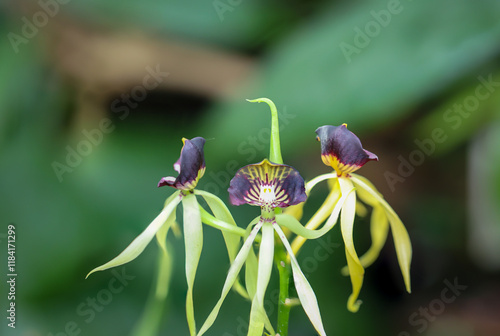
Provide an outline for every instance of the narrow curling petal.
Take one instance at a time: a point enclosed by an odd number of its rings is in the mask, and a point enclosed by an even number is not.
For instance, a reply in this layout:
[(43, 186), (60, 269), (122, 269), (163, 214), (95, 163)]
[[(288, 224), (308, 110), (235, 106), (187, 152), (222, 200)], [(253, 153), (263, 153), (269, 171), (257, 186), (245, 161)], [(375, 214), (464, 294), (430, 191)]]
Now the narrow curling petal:
[(284, 213), (292, 216), (298, 220), (301, 220), (303, 215), (304, 202), (291, 206), (285, 209), (283, 212)]
[(168, 255), (167, 244), (166, 238), (171, 227), (175, 222), (176, 220), (176, 211), (173, 211), (168, 218), (164, 224), (158, 231), (156, 234), (156, 237), (158, 245), (165, 255)]
[(245, 284), (250, 298), (253, 299), (256, 292), (258, 272), (258, 260), (256, 255), (253, 249), (251, 249), (249, 254), (245, 263)]
[(319, 335), (326, 336), (326, 333), (323, 326), (321, 315), (318, 304), (317, 299), (313, 290), (300, 268), (292, 249), (284, 233), (278, 224), (273, 224), (274, 228), (290, 256), (291, 263), (294, 282), (297, 293), (302, 306), (306, 314)]
[(385, 200), (376, 189), (366, 183), (358, 176), (352, 176), (351, 179), (358, 189), (362, 189), (366, 191), (384, 207), (392, 232), (399, 264), (404, 280), (407, 292), (411, 294), (411, 289), (410, 268), (412, 256), (412, 248), (410, 239), (407, 231), (399, 217), (392, 208)]
[(360, 168), (370, 160), (378, 160), (378, 157), (374, 154), (362, 148), (362, 145), (359, 139), (355, 134), (348, 130), (346, 123), (339, 126), (321, 126), (316, 130), (317, 138), (321, 144), (321, 154), (323, 163), (334, 168), (339, 175), (344, 174), (348, 174)]
[(125, 264), (133, 260), (142, 253), (145, 248), (168, 219), (171, 213), (174, 211), (181, 200), (177, 191), (176, 194), (177, 197), (173, 197), (158, 216), (154, 219), (144, 231), (131, 242), (129, 246), (116, 257), (110, 261), (94, 269), (88, 273), (87, 277), (91, 274), (97, 271), (100, 271)]
[(363, 283), (364, 274), (364, 270), (358, 257), (354, 246), (353, 237), (353, 227), (355, 214), (356, 200), (356, 194), (349, 191), (353, 188), (352, 182), (348, 178), (340, 177), (339, 181), (342, 194), (349, 193), (341, 212), (341, 229), (343, 238), (345, 245), (346, 257), (353, 290), (348, 300), (347, 309), (352, 312), (357, 312), (362, 302), (357, 300)]
[[(384, 208), (379, 204), (373, 208), (371, 219), (370, 228), (371, 234), (372, 244), (367, 252), (362, 256), (360, 258), (361, 265), (365, 268), (371, 265), (378, 257), (386, 241), (388, 235), (389, 225), (388, 219)], [(342, 274), (346, 276), (350, 274), (347, 266), (342, 269)]]
[[(258, 272), (259, 262), (253, 248), (250, 250), (245, 263), (245, 283), (248, 294), (252, 301), (257, 291)], [(268, 317), (266, 312), (264, 310), (264, 325), (269, 335), (276, 335), (271, 322)], [(248, 225), (247, 232), (247, 237), (250, 232), (251, 227), (260, 220), (259, 216), (258, 219), (253, 221)]]
[(368, 251), (360, 258), (361, 263), (365, 268), (371, 265), (378, 257), (386, 241), (388, 234), (389, 225), (388, 224), (388, 219), (383, 207), (379, 205), (374, 208), (371, 217), (370, 229), (371, 233), (372, 244)]
[(345, 251), (348, 268), (352, 286), (352, 294), (348, 297), (347, 307), (349, 311), (354, 313), (358, 311), (362, 302), (362, 301), (358, 299), (362, 287), (364, 276), (364, 268), (360, 265), (359, 260), (356, 260), (348, 250), (346, 247)]
[(379, 196), (375, 197), (368, 191), (362, 187), (358, 187), (356, 192), (359, 199), (365, 203), (365, 204), (370, 205), (373, 209), (380, 204), (379, 199), (384, 197), (382, 194), (378, 192), (374, 185), (366, 178), (360, 175), (356, 174), (351, 174), (351, 179), (356, 187), (357, 186), (356, 181), (361, 181)]
[[(218, 197), (208, 192), (199, 190), (194, 190), (194, 193), (203, 197), (207, 203), (216, 218), (225, 222), (237, 228), (238, 228), (229, 210), (222, 200)], [(228, 254), (230, 263), (233, 263), (235, 257), (238, 251), (240, 244), (240, 236), (221, 230), (227, 249)], [(235, 283), (234, 288), (237, 292), (245, 298), (248, 298), (248, 294), (238, 280)]]
[(259, 250), (258, 268), (256, 290), (252, 303), (249, 324), (248, 336), (261, 336), (263, 332), (266, 318), (266, 313), (264, 307), (264, 296), (270, 280), (273, 263), (274, 251), (274, 232), (272, 224), (267, 221), (263, 223), (262, 232), (262, 238)]
[(238, 170), (235, 176), (230, 182), (230, 186), (228, 190), (231, 204), (236, 205), (247, 204), (261, 206), (269, 206), (272, 208), (280, 207), (280, 208), (298, 204), (305, 201), (307, 197), (305, 191), (304, 181), (296, 169), (288, 165), (274, 164), (265, 159), (261, 163), (248, 165)]
[(191, 190), (195, 188), (199, 180), (203, 175), (205, 171), (204, 149), (205, 139), (201, 137), (196, 137), (190, 140), (183, 137), (183, 146), (180, 157), (174, 165), (174, 169), (180, 174), (176, 177), (170, 176), (164, 177), (158, 182), (158, 187), (166, 186), (170, 186), (180, 190)]
[(399, 264), (404, 280), (407, 292), (411, 294), (411, 288), (410, 267), (412, 255), (412, 248), (410, 239), (407, 231), (402, 222), (399, 218), (395, 213), (388, 213), (389, 221), (393, 237)]
[[(168, 255), (166, 240), (167, 235), (170, 229), (176, 222), (176, 211), (172, 211), (170, 215), (165, 222), (157, 232), (156, 235), (157, 242), (160, 248), (163, 250), (164, 254)], [(178, 192), (176, 192), (167, 198), (167, 199), (164, 206), (167, 206), (175, 197), (179, 198), (180, 197)]]
[(194, 282), (196, 273), (202, 250), (203, 242), (203, 231), (200, 212), (198, 202), (194, 194), (190, 194), (183, 197), (182, 201), (183, 207), (183, 214), (185, 249), (186, 260), (185, 265), (186, 276), (188, 288), (186, 296), (186, 312), (189, 329), (192, 336), (196, 335), (196, 327), (194, 315), (193, 292)]
[(356, 215), (358, 215), (360, 217), (366, 217), (367, 213), (368, 215), (368, 210), (364, 204), (362, 202), (358, 201), (356, 203)]
[(249, 253), (253, 243), (256, 237), (258, 232), (262, 226), (263, 222), (259, 221), (255, 226), (246, 240), (235, 258), (234, 262), (231, 265), (222, 290), (221, 296), (198, 333), (197, 336), (203, 335), (213, 324), (218, 315), (223, 302), (237, 278), (240, 271)]
[[(341, 200), (340, 188), (337, 179), (336, 174), (333, 180), (335, 183), (332, 188), (327, 198), (316, 212), (307, 223), (305, 226), (305, 229), (315, 230), (318, 227), (328, 218), (330, 222), (334, 219), (336, 223), (337, 217), (335, 220), (332, 216), (336, 212), (338, 217), (340, 210), (345, 199)], [(300, 249), (307, 239), (312, 239), (297, 232), (293, 232), (299, 235), (293, 240), (292, 245), (293, 252), (298, 253)], [(337, 208), (337, 213), (334, 209)], [(327, 226), (325, 225), (322, 230)], [(333, 223), (332, 228), (335, 223)]]

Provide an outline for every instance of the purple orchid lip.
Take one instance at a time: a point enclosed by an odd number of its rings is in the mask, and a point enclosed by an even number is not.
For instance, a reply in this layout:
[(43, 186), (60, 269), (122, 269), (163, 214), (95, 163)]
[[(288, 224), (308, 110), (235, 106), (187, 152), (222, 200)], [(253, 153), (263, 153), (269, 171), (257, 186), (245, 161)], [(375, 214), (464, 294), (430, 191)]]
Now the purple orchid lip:
[(191, 190), (195, 188), (199, 180), (203, 175), (205, 171), (204, 149), (205, 139), (201, 137), (196, 137), (190, 140), (185, 138), (182, 139), (183, 145), (179, 159), (173, 165), (175, 171), (176, 171), (180, 174), (176, 177), (170, 176), (164, 177), (158, 182), (158, 187), (166, 186), (170, 186), (180, 190)]
[(316, 131), (317, 137), (321, 144), (321, 153), (323, 164), (330, 166), (336, 170), (338, 174), (348, 174), (355, 171), (371, 160), (378, 160), (378, 157), (374, 154), (364, 149), (363, 148), (360, 140), (355, 134), (348, 130), (346, 123), (339, 126), (332, 126), (328, 125), (319, 127)]
[(290, 166), (286, 165), (271, 163), (266, 159), (257, 164), (250, 164), (239, 169), (230, 183), (229, 191), (230, 202), (235, 205), (247, 204), (261, 206), (270, 206), (271, 208), (282, 207), (286, 207), (298, 204), (305, 201), (307, 197), (305, 192), (304, 181), (297, 170)]

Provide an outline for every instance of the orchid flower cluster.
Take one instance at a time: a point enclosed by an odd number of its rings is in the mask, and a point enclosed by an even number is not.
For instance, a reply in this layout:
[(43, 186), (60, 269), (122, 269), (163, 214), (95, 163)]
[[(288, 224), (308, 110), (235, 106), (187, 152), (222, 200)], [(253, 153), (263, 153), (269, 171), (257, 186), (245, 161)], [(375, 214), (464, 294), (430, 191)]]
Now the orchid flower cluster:
[[(162, 177), (157, 187), (168, 186), (178, 189), (167, 198), (163, 210), (140, 235), (135, 238), (127, 248), (112, 260), (92, 270), (89, 274), (125, 264), (138, 257), (155, 236), (160, 249), (160, 271), (163, 263), (170, 263), (167, 235), (170, 230), (179, 232), (176, 220), (176, 209), (181, 203), (183, 208), (183, 231), (185, 250), (185, 269), (187, 284), (186, 313), (190, 336), (201, 336), (212, 326), (228, 293), (232, 289), (251, 302), (248, 336), (277, 335), (286, 336), (288, 332), (289, 311), (292, 306), (300, 303), (318, 335), (326, 335), (316, 295), (301, 269), (296, 257), (305, 242), (322, 236), (331, 230), (339, 219), (345, 250), (347, 265), (342, 270), (342, 274), (351, 276), (352, 292), (347, 301), (347, 308), (353, 312), (357, 312), (361, 303), (358, 299), (363, 282), (364, 270), (376, 260), (387, 238), (389, 227), (392, 231), (398, 260), (407, 291), (410, 292), (411, 243), (407, 232), (398, 216), (367, 178), (352, 173), (371, 160), (378, 160), (376, 155), (362, 148), (359, 138), (347, 129), (347, 125), (319, 127), (316, 131), (317, 139), (321, 144), (321, 157), (324, 164), (334, 171), (314, 178), (306, 183), (296, 169), (283, 163), (280, 146), (278, 116), (274, 103), (266, 98), (258, 98), (249, 102), (266, 102), (271, 109), (272, 117), (270, 156), (260, 162), (241, 167), (232, 179), (228, 190), (230, 203), (237, 206), (245, 204), (261, 207), (261, 213), (247, 225), (246, 229), (237, 226), (229, 209), (218, 196), (195, 188), (205, 172), (204, 147), (206, 140), (198, 136), (190, 140), (184, 138), (179, 160), (173, 165), (179, 176)], [(194, 308), (193, 287), (203, 245), (203, 224), (219, 229), (223, 236), (227, 249), (230, 266), (219, 300), (200, 328), (196, 326)], [(372, 245), (364, 255), (358, 257), (353, 240), (353, 228), (356, 211), (367, 214), (365, 205), (372, 207), (371, 218), (371, 233)], [(264, 308), (264, 298), (271, 276), (274, 262), (278, 268), (280, 279), (280, 295), (278, 305), (278, 323), (276, 332)], [(330, 191), (323, 204), (304, 226), (300, 222), (307, 197), (318, 183), (327, 180)], [(161, 282), (168, 281), (170, 268), (165, 268), (159, 272), (157, 294), (164, 298), (167, 284)], [(290, 276), (292, 276), (298, 298), (291, 298), (288, 289)], [(199, 196), (205, 200), (210, 212), (203, 208), (198, 202)], [(239, 273), (245, 265), (245, 281), (243, 286)]]

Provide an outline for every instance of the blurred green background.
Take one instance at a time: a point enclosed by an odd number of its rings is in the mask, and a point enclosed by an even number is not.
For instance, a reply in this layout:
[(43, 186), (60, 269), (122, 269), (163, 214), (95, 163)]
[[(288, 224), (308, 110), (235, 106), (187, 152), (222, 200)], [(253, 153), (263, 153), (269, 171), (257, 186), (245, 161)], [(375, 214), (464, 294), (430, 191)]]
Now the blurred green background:
[[(83, 279), (89, 270), (117, 255), (153, 219), (172, 190), (155, 188), (160, 177), (174, 174), (172, 166), (179, 156), (183, 137), (205, 136), (207, 172), (198, 186), (227, 200), (227, 185), (237, 168), (267, 157), (270, 116), (266, 105), (246, 103), (245, 98), (267, 97), (274, 100), (281, 114), (283, 160), (297, 168), (306, 180), (329, 170), (321, 161), (314, 132), (317, 126), (347, 124), (361, 139), (365, 148), (377, 154), (381, 161), (368, 163), (359, 173), (371, 179), (402, 218), (412, 239), (414, 254), (412, 265), (413, 294), (405, 293), (391, 237), (377, 262), (367, 269), (360, 312), (353, 314), (345, 309), (351, 283), (339, 273), (346, 260), (338, 226), (323, 241), (338, 246), (325, 261), (312, 258), (322, 244), (311, 240), (298, 257), (316, 292), (328, 335), (448, 336), (500, 335), (500, 130), (500, 4), (497, 0), (343, 1), (144, 0), (40, 1), (3, 1), (0, 5), (0, 238), (2, 269), (7, 275), (7, 225), (15, 224), (17, 241), (16, 330), (7, 327), (7, 284), (1, 281), (2, 335), (129, 335), (141, 317), (155, 274), (157, 247), (151, 244), (137, 260), (115, 271), (128, 277), (114, 294), (107, 291), (116, 273), (104, 271)], [(229, 265), (220, 233), (206, 227), (204, 249), (195, 286), (195, 313), (200, 324), (216, 302)], [(184, 304), (186, 291), (182, 241), (169, 237), (174, 247), (174, 274), (161, 325), (160, 335), (188, 335)], [(232, 292), (208, 335), (244, 335), (251, 305)], [(292, 310), (290, 336), (316, 335), (301, 307)], [(360, 253), (370, 245), (369, 220), (358, 218), (354, 234)], [(257, 208), (230, 207), (242, 228), (259, 212)], [(467, 286), (446, 303), (442, 298), (447, 282)], [(326, 187), (315, 192), (306, 206), (306, 218), (326, 195)], [(277, 279), (274, 273), (267, 307), (274, 322), (277, 304), (271, 298)]]

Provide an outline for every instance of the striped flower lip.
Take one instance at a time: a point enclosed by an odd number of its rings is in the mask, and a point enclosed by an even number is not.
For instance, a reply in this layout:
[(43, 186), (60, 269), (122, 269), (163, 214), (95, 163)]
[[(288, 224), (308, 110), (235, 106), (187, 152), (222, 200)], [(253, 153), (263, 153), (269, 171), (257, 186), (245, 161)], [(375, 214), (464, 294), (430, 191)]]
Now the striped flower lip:
[(273, 164), (266, 159), (257, 164), (250, 164), (238, 170), (234, 178), (231, 180), (229, 190), (230, 202), (235, 205), (247, 204), (273, 208), (280, 207), (286, 207), (298, 204), (305, 201), (307, 197), (305, 192), (304, 181), (297, 170), (290, 166), (281, 164)]
[(158, 187), (166, 186), (170, 186), (180, 190), (191, 190), (195, 188), (199, 180), (203, 175), (205, 171), (205, 164), (203, 147), (205, 143), (205, 139), (201, 137), (196, 137), (190, 140), (185, 138), (182, 139), (183, 143), (180, 157), (173, 166), (175, 171), (176, 171), (180, 174), (176, 177), (168, 176), (161, 179), (158, 184)]
[(363, 166), (367, 162), (371, 160), (378, 160), (378, 157), (374, 154), (362, 148), (362, 145), (359, 139), (355, 134), (348, 130), (346, 123), (339, 126), (321, 126), (316, 130), (317, 138), (321, 144), (321, 154), (323, 163), (334, 168), (338, 175), (348, 174), (355, 171)]

